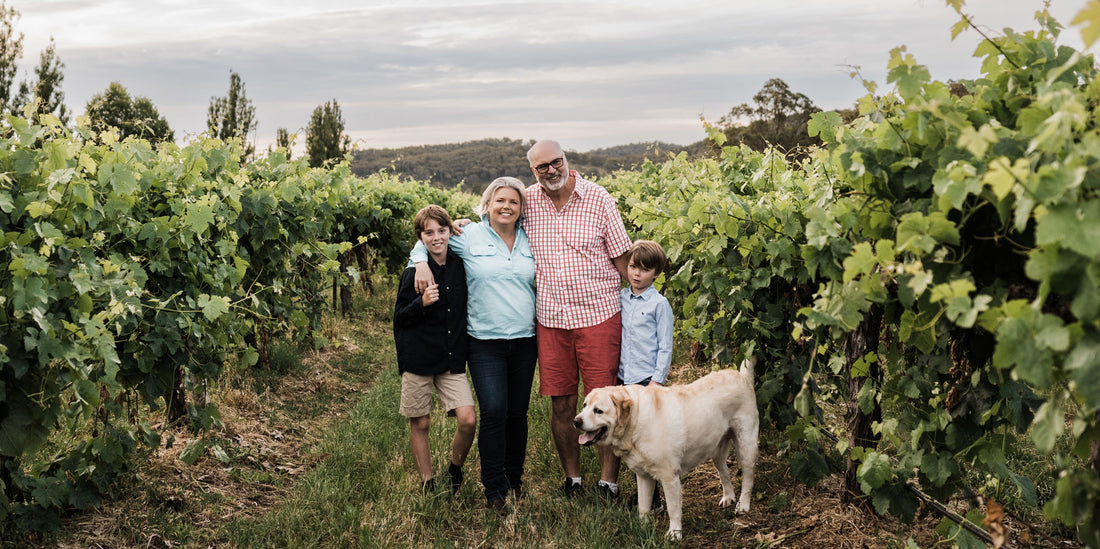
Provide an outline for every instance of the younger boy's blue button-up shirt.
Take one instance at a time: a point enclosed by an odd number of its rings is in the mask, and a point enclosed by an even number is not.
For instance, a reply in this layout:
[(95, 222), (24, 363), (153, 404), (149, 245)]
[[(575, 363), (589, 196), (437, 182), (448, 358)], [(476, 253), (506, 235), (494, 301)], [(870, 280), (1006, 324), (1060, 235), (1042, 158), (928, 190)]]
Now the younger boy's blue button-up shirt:
[(620, 297), (622, 309), (622, 333), (620, 359), (618, 376), (626, 384), (638, 383), (648, 378), (653, 382), (665, 384), (671, 366), (673, 342), (673, 314), (669, 301), (651, 285), (641, 295), (634, 295), (630, 287), (621, 289)]

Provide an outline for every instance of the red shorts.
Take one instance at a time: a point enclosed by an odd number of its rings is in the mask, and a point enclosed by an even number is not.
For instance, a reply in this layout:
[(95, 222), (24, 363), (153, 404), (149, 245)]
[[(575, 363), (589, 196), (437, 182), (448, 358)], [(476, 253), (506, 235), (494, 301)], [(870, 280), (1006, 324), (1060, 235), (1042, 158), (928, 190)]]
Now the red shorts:
[(616, 381), (620, 355), (621, 337), (621, 312), (616, 314), (598, 325), (570, 330), (546, 327), (538, 323), (536, 333), (540, 384), (539, 393), (544, 396), (559, 396), (576, 395), (578, 390), (578, 374), (586, 396), (593, 388), (614, 385)]

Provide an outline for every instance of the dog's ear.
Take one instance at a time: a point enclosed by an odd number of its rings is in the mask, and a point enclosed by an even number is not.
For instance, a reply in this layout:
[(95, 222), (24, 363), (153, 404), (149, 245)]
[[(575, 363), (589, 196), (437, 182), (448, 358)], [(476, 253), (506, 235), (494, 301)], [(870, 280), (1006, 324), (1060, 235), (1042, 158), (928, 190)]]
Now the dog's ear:
[(634, 406), (634, 400), (625, 394), (620, 396), (613, 396), (612, 401), (616, 409), (616, 419), (615, 424), (612, 430), (612, 436), (617, 439), (623, 439), (628, 431), (628, 427), (631, 423)]

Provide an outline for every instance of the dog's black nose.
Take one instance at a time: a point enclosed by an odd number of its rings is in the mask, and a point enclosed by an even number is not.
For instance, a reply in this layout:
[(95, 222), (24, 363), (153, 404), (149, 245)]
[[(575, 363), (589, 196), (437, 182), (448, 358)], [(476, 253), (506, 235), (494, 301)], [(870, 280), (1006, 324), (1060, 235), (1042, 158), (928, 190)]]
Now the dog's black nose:
[(576, 419), (575, 419), (573, 423), (576, 429), (582, 429), (583, 421), (578, 418)]

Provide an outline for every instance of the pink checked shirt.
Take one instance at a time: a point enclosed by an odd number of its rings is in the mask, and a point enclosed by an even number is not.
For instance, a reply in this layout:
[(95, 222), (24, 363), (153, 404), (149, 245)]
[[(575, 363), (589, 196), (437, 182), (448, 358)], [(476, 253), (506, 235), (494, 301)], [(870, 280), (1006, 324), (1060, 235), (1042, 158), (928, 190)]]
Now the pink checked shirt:
[(621, 277), (610, 260), (628, 251), (631, 243), (614, 200), (604, 188), (582, 178), (571, 169), (569, 174), (575, 178), (575, 187), (564, 208), (559, 212), (537, 182), (526, 189), (527, 206), (524, 215), (523, 226), (528, 236), (536, 265), (536, 306), (538, 323), (550, 328), (573, 329), (597, 325), (620, 311)]

